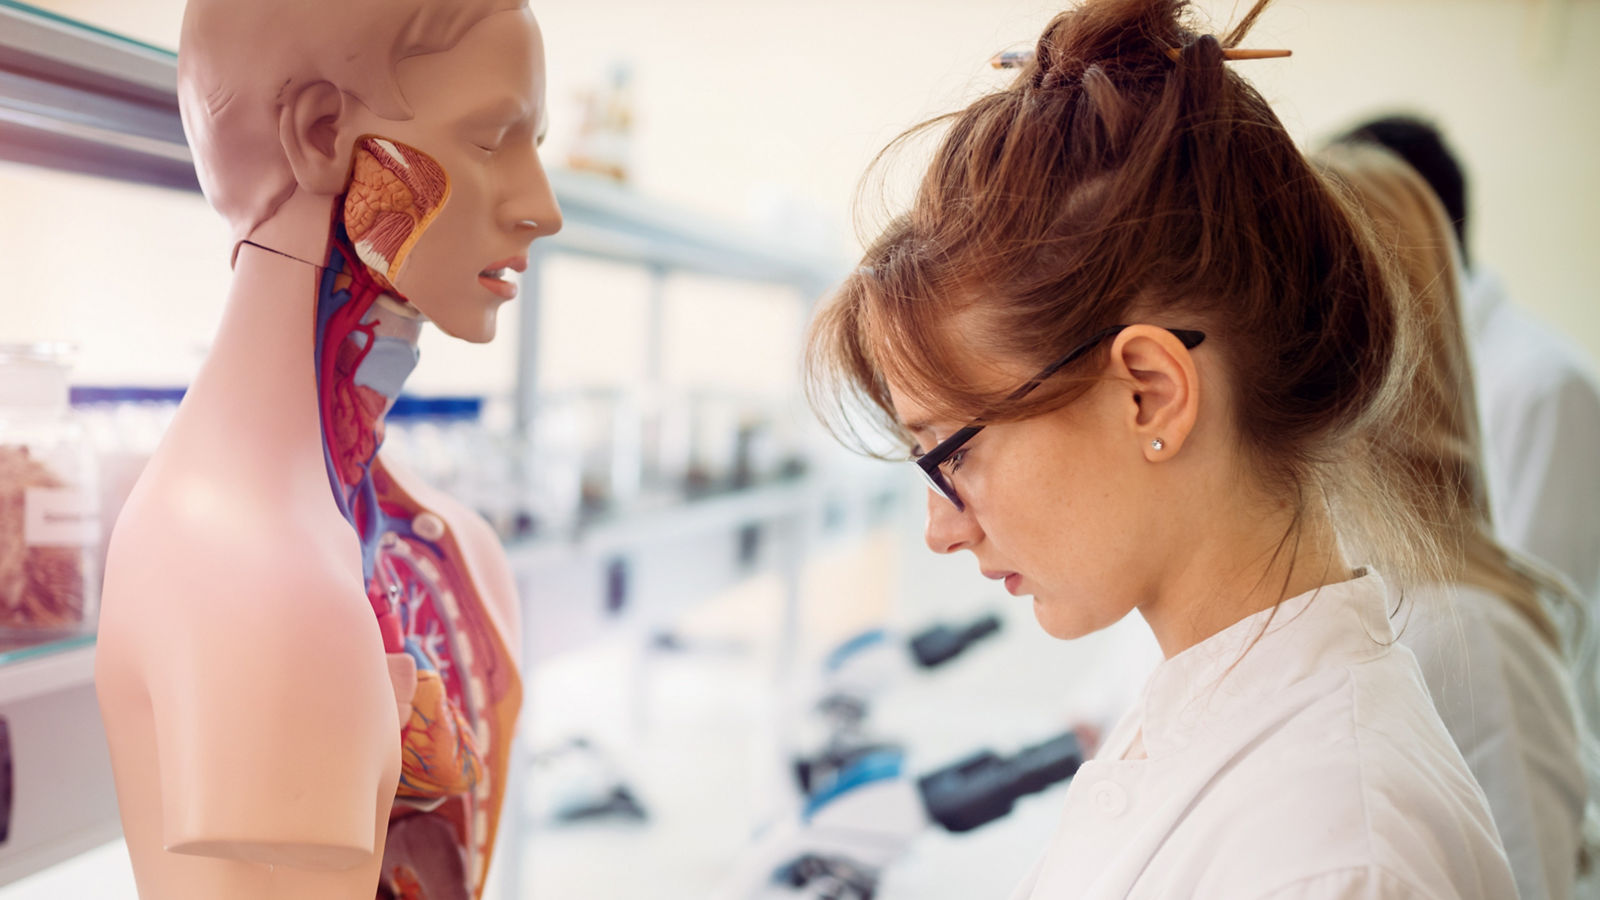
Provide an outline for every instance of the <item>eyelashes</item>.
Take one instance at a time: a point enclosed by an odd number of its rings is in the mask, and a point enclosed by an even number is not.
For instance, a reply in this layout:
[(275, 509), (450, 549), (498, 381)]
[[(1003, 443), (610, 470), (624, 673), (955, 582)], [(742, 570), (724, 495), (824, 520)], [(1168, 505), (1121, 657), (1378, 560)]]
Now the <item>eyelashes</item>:
[[(951, 473), (960, 469), (969, 450), (965, 446), (940, 464), (940, 468), (947, 468)], [(914, 461), (926, 454), (919, 445), (913, 445), (909, 452), (909, 460)]]

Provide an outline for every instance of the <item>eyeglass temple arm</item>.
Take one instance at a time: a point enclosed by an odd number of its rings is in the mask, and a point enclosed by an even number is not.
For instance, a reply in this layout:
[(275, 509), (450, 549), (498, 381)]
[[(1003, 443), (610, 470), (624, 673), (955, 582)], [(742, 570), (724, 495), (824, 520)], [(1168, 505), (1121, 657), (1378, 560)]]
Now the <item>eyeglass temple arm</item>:
[[(1093, 335), (1080, 346), (1039, 374), (1008, 397), (1008, 402), (1021, 399), (1061, 369), (1080, 358), (1103, 340), (1118, 333), (1129, 326), (1119, 325), (1105, 329)], [(937, 467), (986, 426), (976, 423), (960, 429), (928, 453), (916, 460), (925, 467)], [(1205, 338), (1205, 333), (1193, 330), (1167, 329), (1188, 349), (1195, 349)]]
[[(1104, 340), (1126, 329), (1129, 325), (1117, 325), (1102, 330), (1093, 335), (1076, 349), (1043, 371), (1034, 379), (1021, 387), (1008, 398), (1009, 402), (1020, 399), (1066, 366), (1080, 358)], [(1205, 340), (1205, 334), (1201, 331), (1178, 329), (1166, 329), (1177, 338), (1184, 347), (1191, 350), (1200, 345)]]

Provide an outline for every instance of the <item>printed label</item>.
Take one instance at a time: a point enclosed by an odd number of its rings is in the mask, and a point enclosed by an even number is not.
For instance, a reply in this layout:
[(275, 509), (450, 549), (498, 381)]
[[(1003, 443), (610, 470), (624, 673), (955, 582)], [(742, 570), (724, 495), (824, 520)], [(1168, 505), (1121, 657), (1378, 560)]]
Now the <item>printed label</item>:
[(26, 488), (24, 499), (24, 545), (32, 547), (72, 547), (93, 546), (99, 539), (100, 525), (97, 504), (94, 497), (87, 492), (71, 488)]

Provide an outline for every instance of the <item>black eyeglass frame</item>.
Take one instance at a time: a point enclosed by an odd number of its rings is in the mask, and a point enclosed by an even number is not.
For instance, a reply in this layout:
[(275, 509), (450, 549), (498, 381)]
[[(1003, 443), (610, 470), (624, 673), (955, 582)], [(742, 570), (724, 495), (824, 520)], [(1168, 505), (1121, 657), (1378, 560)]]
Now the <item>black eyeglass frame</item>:
[[(927, 452), (913, 459), (931, 488), (961, 511), (965, 509), (964, 503), (939, 467), (987, 426), (979, 420), (975, 420), (938, 444)], [(1083, 343), (1046, 368), (1008, 397), (1007, 402), (1018, 400), (1030, 393), (1063, 368), (1080, 358), (1099, 343), (1118, 334), (1130, 326), (1125, 324), (1110, 327), (1095, 333)], [(1201, 344), (1207, 336), (1199, 330), (1168, 329), (1187, 349), (1192, 350)]]

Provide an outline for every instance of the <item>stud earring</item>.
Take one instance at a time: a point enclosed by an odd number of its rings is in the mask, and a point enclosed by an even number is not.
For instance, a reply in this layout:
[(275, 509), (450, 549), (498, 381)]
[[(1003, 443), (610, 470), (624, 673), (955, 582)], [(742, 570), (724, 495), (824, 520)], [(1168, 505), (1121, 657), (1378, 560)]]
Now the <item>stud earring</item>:
[(1163, 450), (1165, 445), (1163, 439), (1157, 438), (1151, 441), (1151, 445), (1152, 449), (1159, 451)]

